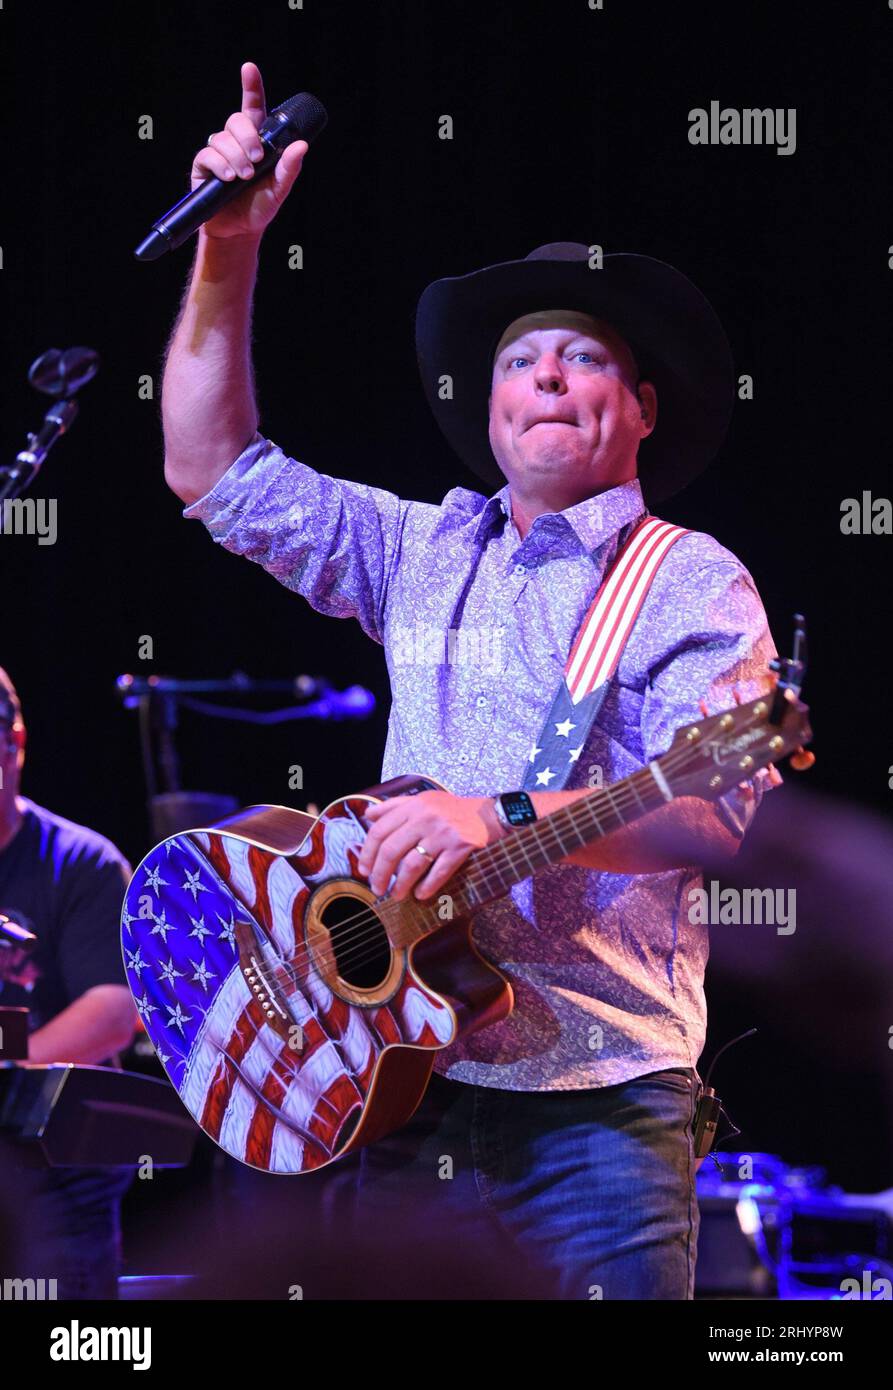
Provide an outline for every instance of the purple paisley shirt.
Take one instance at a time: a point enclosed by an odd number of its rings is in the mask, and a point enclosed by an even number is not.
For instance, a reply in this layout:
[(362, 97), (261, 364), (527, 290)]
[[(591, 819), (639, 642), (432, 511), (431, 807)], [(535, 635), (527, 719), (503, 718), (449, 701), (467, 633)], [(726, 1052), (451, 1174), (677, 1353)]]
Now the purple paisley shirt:
[[(380, 778), (412, 772), (431, 774), (456, 795), (492, 795), (519, 787), (582, 618), (614, 554), (645, 510), (638, 480), (632, 480), (557, 513), (539, 515), (522, 541), (511, 517), (508, 485), (490, 497), (456, 486), (437, 504), (403, 499), (386, 490), (317, 473), (258, 433), (207, 495), (187, 508), (226, 549), (255, 561), (326, 616), (355, 619), (385, 650), (393, 700)], [(512, 1015), (439, 1053), (436, 1069), (454, 1080), (513, 1090), (600, 1088), (665, 1067), (697, 1065), (707, 1026), (703, 982), (710, 928), (689, 922), (688, 893), (703, 882), (697, 868), (633, 875), (600, 872), (564, 863), (525, 880), (474, 918), (474, 937), (482, 953), (512, 980), (516, 1000)], [(736, 557), (707, 534), (691, 532), (669, 550), (639, 616), (587, 742), (577, 754), (566, 788), (617, 782), (667, 750), (677, 727), (700, 717), (698, 701), (705, 697), (711, 712), (731, 706), (736, 685), (745, 701), (767, 689), (767, 663), (776, 653), (753, 579)], [(727, 823), (742, 836), (767, 784), (762, 773), (717, 803)]]

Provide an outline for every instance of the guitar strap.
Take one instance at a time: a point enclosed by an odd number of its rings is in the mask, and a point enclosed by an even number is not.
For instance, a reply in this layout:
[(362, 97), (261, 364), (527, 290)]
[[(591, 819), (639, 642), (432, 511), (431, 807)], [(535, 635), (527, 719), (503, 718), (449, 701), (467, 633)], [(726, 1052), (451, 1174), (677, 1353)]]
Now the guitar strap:
[(585, 615), (570, 652), (561, 681), (543, 727), (529, 755), (522, 787), (526, 791), (562, 789), (584, 747), (630, 634), (659, 567), (672, 545), (689, 531), (646, 515), (633, 529), (616, 556)]

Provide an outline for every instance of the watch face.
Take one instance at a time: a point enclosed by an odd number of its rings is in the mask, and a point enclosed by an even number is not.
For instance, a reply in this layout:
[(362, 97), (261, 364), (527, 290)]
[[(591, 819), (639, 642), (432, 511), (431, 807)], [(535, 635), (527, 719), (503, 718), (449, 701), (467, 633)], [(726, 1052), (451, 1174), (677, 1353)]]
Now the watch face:
[(526, 792), (502, 793), (500, 800), (507, 819), (512, 826), (530, 824), (536, 817), (531, 799)]

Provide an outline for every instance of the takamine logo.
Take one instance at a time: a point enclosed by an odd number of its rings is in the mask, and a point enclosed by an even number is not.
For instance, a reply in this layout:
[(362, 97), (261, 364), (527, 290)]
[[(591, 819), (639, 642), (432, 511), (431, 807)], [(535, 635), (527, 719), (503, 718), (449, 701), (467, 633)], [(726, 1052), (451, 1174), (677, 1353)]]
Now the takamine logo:
[(58, 1326), (51, 1330), (50, 1359), (56, 1361), (131, 1361), (135, 1370), (148, 1370), (151, 1365), (151, 1328), (103, 1327), (81, 1326), (77, 1320), (72, 1320), (68, 1326)]
[(731, 740), (712, 740), (705, 746), (714, 763), (721, 763), (757, 742), (763, 737), (763, 730), (758, 728), (746, 732)]

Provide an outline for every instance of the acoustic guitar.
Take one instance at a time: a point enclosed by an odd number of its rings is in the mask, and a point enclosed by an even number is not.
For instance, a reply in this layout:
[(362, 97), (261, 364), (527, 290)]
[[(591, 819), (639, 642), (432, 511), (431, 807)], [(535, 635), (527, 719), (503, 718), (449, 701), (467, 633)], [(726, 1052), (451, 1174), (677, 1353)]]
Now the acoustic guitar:
[(357, 871), (368, 805), (389, 797), (445, 787), (430, 777), (408, 774), (331, 802), (316, 818), (280, 806), (254, 806), (216, 825), (172, 835), (150, 851), (133, 874), (122, 913), (122, 941), (128, 981), (145, 1029), (173, 1086), (196, 1123), (226, 1152), (252, 1167), (286, 1175), (321, 1168), (392, 1131), (408, 1120), (423, 1097), (438, 1050), (509, 1015), (513, 1004), (511, 984), (478, 951), (471, 936), (475, 913), (523, 880), (680, 795), (714, 799), (771, 761), (813, 759), (801, 746), (811, 738), (807, 710), (791, 683), (779, 679), (765, 696), (680, 729), (667, 753), (620, 782), (597, 790), (471, 854), (440, 892), (425, 902), (376, 896)]

